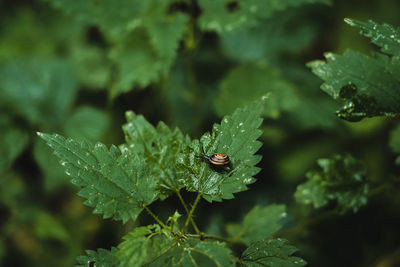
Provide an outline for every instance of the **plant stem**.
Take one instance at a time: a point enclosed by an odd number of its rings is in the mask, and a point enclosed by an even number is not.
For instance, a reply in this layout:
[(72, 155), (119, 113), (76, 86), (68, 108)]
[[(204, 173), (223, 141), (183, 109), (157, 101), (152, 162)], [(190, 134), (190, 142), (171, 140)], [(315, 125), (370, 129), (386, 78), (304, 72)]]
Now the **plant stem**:
[(158, 224), (159, 224), (165, 229), (169, 230), (169, 227), (162, 222), (157, 216), (158, 215), (156, 215), (144, 204), (143, 203), (143, 207), (155, 220)]
[(192, 217), (196, 207), (201, 197), (201, 193), (198, 193), (196, 198), (191, 209), (189, 213), (183, 229), (182, 231), (185, 232)]
[[(190, 213), (188, 208), (179, 190), (176, 191), (176, 192), (185, 210), (187, 215), (189, 216), (189, 212)], [(193, 227), (196, 232), (196, 233), (200, 235), (201, 233), (194, 220), (192, 216), (190, 219), (190, 220)]]

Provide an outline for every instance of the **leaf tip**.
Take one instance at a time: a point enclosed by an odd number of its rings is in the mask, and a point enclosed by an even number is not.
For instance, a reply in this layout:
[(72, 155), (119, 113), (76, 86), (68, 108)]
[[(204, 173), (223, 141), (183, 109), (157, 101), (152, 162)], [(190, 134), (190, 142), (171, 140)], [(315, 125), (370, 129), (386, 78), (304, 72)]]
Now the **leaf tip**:
[(349, 18), (344, 18), (344, 22), (350, 25), (351, 26), (356, 26), (356, 25), (355, 21)]

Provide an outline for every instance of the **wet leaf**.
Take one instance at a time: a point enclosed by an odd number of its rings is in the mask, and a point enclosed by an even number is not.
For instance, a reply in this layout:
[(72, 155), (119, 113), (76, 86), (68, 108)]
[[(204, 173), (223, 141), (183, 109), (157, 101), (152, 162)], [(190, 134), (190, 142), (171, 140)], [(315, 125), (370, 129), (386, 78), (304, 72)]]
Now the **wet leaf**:
[(383, 24), (379, 24), (371, 20), (364, 22), (347, 18), (343, 20), (350, 25), (356, 27), (360, 29), (360, 34), (361, 34), (371, 39), (371, 42), (375, 44), (380, 47), (382, 52), (392, 55), (396, 56), (400, 56), (400, 28), (395, 29), (392, 25), (384, 23)]
[(369, 189), (369, 185), (365, 182), (366, 169), (362, 162), (355, 159), (350, 155), (347, 154), (343, 155), (336, 155), (329, 159), (319, 159), (318, 164), (322, 170), (309, 171), (306, 175), (308, 181), (298, 186), (295, 195), (297, 201), (304, 204), (311, 204), (316, 208), (320, 208), (325, 206), (332, 201), (336, 202), (337, 207), (342, 211), (351, 210), (356, 213), (362, 206), (366, 205)]
[(123, 129), (125, 136), (126, 144), (122, 146), (124, 149), (132, 151), (140, 156), (146, 163), (150, 171), (153, 180), (157, 182), (160, 191), (162, 192), (160, 196), (162, 199), (182, 188), (183, 184), (179, 180), (176, 167), (176, 156), (180, 153), (190, 144), (190, 137), (184, 136), (178, 128), (172, 130), (161, 121), (155, 129), (142, 115), (137, 115), (131, 111), (126, 112), (127, 123), (123, 125)]
[(157, 198), (156, 183), (148, 174), (148, 170), (145, 166), (145, 162), (137, 155), (125, 150), (121, 151), (117, 147), (113, 146), (109, 149), (102, 143), (97, 143), (94, 145), (85, 141), (79, 142), (72, 139), (68, 139), (56, 134), (53, 135), (38, 133), (54, 151), (54, 153), (58, 156), (68, 175), (72, 177), (72, 183), (80, 188), (78, 195), (86, 199), (85, 204), (94, 208), (94, 213), (102, 213), (104, 218), (108, 218), (112, 217), (117, 220), (121, 220), (125, 223), (129, 219), (135, 220), (143, 209), (143, 205), (147, 205), (153, 202)]
[(244, 266), (253, 267), (265, 266), (276, 267), (299, 267), (303, 266), (307, 264), (304, 260), (298, 257), (293, 256), (291, 255), (299, 250), (293, 246), (288, 244), (288, 241), (284, 239), (279, 238), (277, 239), (272, 239), (264, 241), (258, 241), (250, 245), (243, 253), (240, 260), (244, 263)]
[[(256, 180), (252, 177), (257, 174), (260, 169), (254, 166), (261, 160), (261, 155), (254, 155), (262, 145), (257, 139), (262, 133), (258, 128), (262, 122), (261, 114), (267, 98), (263, 97), (262, 99), (254, 102), (242, 108), (236, 109), (234, 113), (223, 118), (221, 124), (214, 124), (212, 133), (206, 133), (198, 140), (193, 140), (189, 148), (178, 156), (178, 162), (181, 174), (181, 178), (183, 183), (189, 191), (200, 192), (207, 201), (220, 201), (223, 199), (233, 199), (233, 193), (235, 193), (247, 190), (247, 185), (252, 183)], [(231, 165), (224, 167), (214, 167), (201, 158), (203, 151), (208, 155), (216, 153), (225, 153), (230, 157)]]

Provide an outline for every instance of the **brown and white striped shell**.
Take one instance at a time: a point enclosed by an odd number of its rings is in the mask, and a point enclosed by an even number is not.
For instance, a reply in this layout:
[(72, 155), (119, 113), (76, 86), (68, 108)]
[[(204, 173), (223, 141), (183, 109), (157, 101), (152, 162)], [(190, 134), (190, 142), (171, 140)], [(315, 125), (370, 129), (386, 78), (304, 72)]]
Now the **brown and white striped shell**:
[(207, 158), (210, 163), (214, 165), (221, 166), (228, 165), (230, 162), (229, 156), (227, 154), (223, 153), (216, 153)]

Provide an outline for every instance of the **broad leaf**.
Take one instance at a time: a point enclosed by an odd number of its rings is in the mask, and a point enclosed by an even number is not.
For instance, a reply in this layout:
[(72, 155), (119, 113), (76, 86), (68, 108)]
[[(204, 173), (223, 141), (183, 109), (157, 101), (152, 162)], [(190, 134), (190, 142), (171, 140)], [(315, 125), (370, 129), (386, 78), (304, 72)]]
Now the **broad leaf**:
[(265, 102), (264, 110), (263, 114), (270, 117), (278, 118), (282, 111), (287, 111), (295, 109), (298, 104), (298, 98), (294, 86), (290, 83), (282, 78), (278, 70), (271, 67), (264, 63), (253, 63), (251, 64), (242, 64), (230, 71), (226, 77), (222, 81), (220, 85), (220, 91), (214, 102), (217, 112), (221, 115), (233, 112), (237, 108), (245, 105), (269, 93), (269, 100)]
[(85, 138), (92, 141), (99, 140), (103, 139), (107, 130), (111, 124), (109, 115), (105, 112), (95, 108), (88, 106), (82, 106), (77, 108), (74, 112), (66, 121), (64, 127), (66, 135), (72, 138)]
[(327, 62), (318, 60), (308, 63), (314, 73), (326, 82), (320, 88), (335, 99), (340, 99), (343, 103), (341, 109), (337, 111), (337, 115), (342, 118), (351, 121), (357, 121), (365, 117), (379, 116), (384, 115), (392, 115), (400, 112), (400, 90), (398, 90), (400, 82), (400, 60), (394, 58), (390, 58), (382, 54), (378, 54), (374, 57), (369, 57), (351, 50), (346, 50), (343, 55), (338, 55), (330, 53), (325, 54)]
[(38, 133), (41, 138), (43, 138), (61, 160), (61, 164), (65, 167), (67, 174), (73, 178), (72, 183), (81, 188), (78, 194), (82, 197), (86, 198), (85, 204), (95, 208), (93, 213), (102, 213), (104, 218), (114, 217), (117, 220), (121, 220), (125, 223), (129, 219), (135, 220), (139, 214), (143, 209), (143, 205), (147, 205), (153, 202), (156, 198), (158, 193), (155, 189), (156, 184), (154, 180), (148, 175), (148, 171), (145, 167), (145, 162), (137, 155), (125, 150), (121, 152), (117, 147), (113, 146), (109, 149), (102, 143), (91, 144), (83, 141), (79, 142), (72, 139), (68, 139), (56, 134), (53, 135)]
[(293, 256), (291, 255), (299, 250), (293, 246), (288, 244), (287, 240), (279, 238), (262, 241), (258, 241), (250, 245), (243, 253), (240, 260), (243, 262), (244, 266), (253, 267), (265, 266), (274, 267), (299, 267), (303, 266), (307, 264), (304, 260), (298, 257)]
[(346, 22), (362, 29), (361, 33), (371, 38), (374, 43), (382, 47), (382, 51), (396, 56), (392, 57), (379, 53), (372, 57), (367, 56), (351, 50), (346, 50), (343, 55), (338, 55), (331, 53), (325, 53), (326, 61), (316, 60), (307, 64), (317, 76), (324, 80), (321, 89), (335, 99), (342, 103), (342, 108), (337, 111), (337, 115), (342, 118), (351, 121), (358, 121), (365, 117), (389, 115), (400, 113), (400, 92), (399, 88), (400, 82), (400, 60), (398, 56), (400, 53), (400, 46), (399, 31), (387, 24), (379, 25), (371, 21), (365, 23), (346, 19)]
[[(299, 9), (292, 9), (281, 12), (276, 12), (271, 18), (260, 20), (257, 26), (249, 28), (243, 28), (230, 32), (225, 32), (221, 34), (221, 40), (222, 52), (231, 58), (243, 62), (256, 62), (266, 58), (270, 62), (280, 62), (282, 56), (285, 56), (303, 51), (305, 47), (309, 46), (311, 41), (316, 35), (316, 25), (311, 23), (306, 19), (308, 14), (303, 14)], [(288, 62), (284, 62), (285, 68)]]
[(207, 31), (215, 31), (219, 33), (228, 32), (243, 28), (252, 27), (258, 24), (260, 19), (271, 17), (274, 13), (285, 9), (310, 3), (329, 3), (329, 0), (286, 0), (276, 1), (262, 0), (258, 1), (246, 0), (242, 1), (220, 0), (203, 0), (199, 2), (202, 13), (199, 19), (200, 28)]
[(371, 38), (371, 42), (381, 47), (381, 51), (388, 54), (396, 56), (400, 56), (400, 28), (395, 29), (393, 26), (385, 23), (383, 24), (379, 24), (371, 20), (364, 22), (346, 18), (344, 21), (350, 25), (356, 27), (360, 29), (360, 34), (361, 34), (369, 38)]
[[(76, 91), (75, 77), (72, 72), (71, 66), (67, 62), (59, 60), (49, 61), (51, 60), (15, 60), (8, 63), (0, 64), (0, 106), (9, 112), (20, 116), (32, 123), (49, 126), (58, 126), (60, 122), (64, 119), (73, 101)], [(51, 114), (51, 116), (46, 115)]]
[(246, 214), (242, 222), (238, 224), (227, 224), (227, 231), (231, 238), (235, 240), (239, 240), (243, 241), (247, 244), (250, 244), (252, 242), (272, 238), (272, 235), (281, 229), (282, 225), (281, 220), (286, 217), (285, 206), (283, 205), (274, 205), (276, 204), (264, 207), (256, 206)]
[(366, 170), (363, 164), (359, 161), (355, 159), (350, 155), (347, 154), (343, 156), (336, 155), (330, 159), (318, 159), (318, 165), (320, 166), (321, 170), (306, 172), (307, 182), (304, 183), (298, 186), (295, 195), (297, 201), (306, 204), (312, 204), (316, 208), (320, 208), (327, 205), (330, 201), (335, 201), (338, 208), (344, 211), (347, 210), (353, 210), (353, 212), (357, 212), (360, 207), (364, 206), (367, 202), (369, 187), (365, 180)]
[(94, 266), (99, 267), (114, 267), (118, 266), (118, 260), (116, 256), (115, 255), (118, 250), (114, 247), (112, 247), (111, 250), (102, 249), (102, 248), (98, 249), (97, 252), (92, 250), (86, 250), (86, 252), (87, 256), (81, 256), (77, 257), (77, 261), (78, 263), (79, 264), (74, 267), (90, 267)]
[(131, 111), (126, 112), (127, 123), (123, 125), (123, 130), (125, 134), (126, 144), (122, 148), (133, 151), (138, 154), (146, 162), (146, 166), (150, 169), (152, 178), (157, 182), (162, 193), (161, 198), (164, 198), (182, 188), (183, 186), (179, 180), (180, 176), (177, 175), (176, 162), (176, 156), (180, 153), (190, 144), (190, 140), (188, 136), (184, 136), (178, 128), (172, 131), (161, 121), (155, 129), (142, 115), (137, 115)]
[[(203, 197), (209, 201), (220, 201), (223, 199), (233, 199), (233, 193), (235, 193), (247, 190), (247, 185), (252, 183), (256, 180), (252, 177), (257, 174), (260, 169), (254, 166), (261, 160), (261, 155), (254, 155), (262, 145), (257, 139), (262, 133), (258, 128), (262, 122), (261, 114), (264, 106), (265, 96), (262, 99), (252, 103), (245, 107), (237, 109), (233, 114), (223, 118), (221, 124), (214, 124), (212, 133), (205, 133), (200, 140), (194, 140), (189, 148), (178, 157), (178, 161), (181, 173), (181, 179), (188, 190), (201, 193)], [(217, 169), (213, 167), (207, 162), (200, 158), (204, 150), (207, 155), (211, 155), (215, 153), (226, 153), (230, 158), (231, 162), (230, 166)]]

